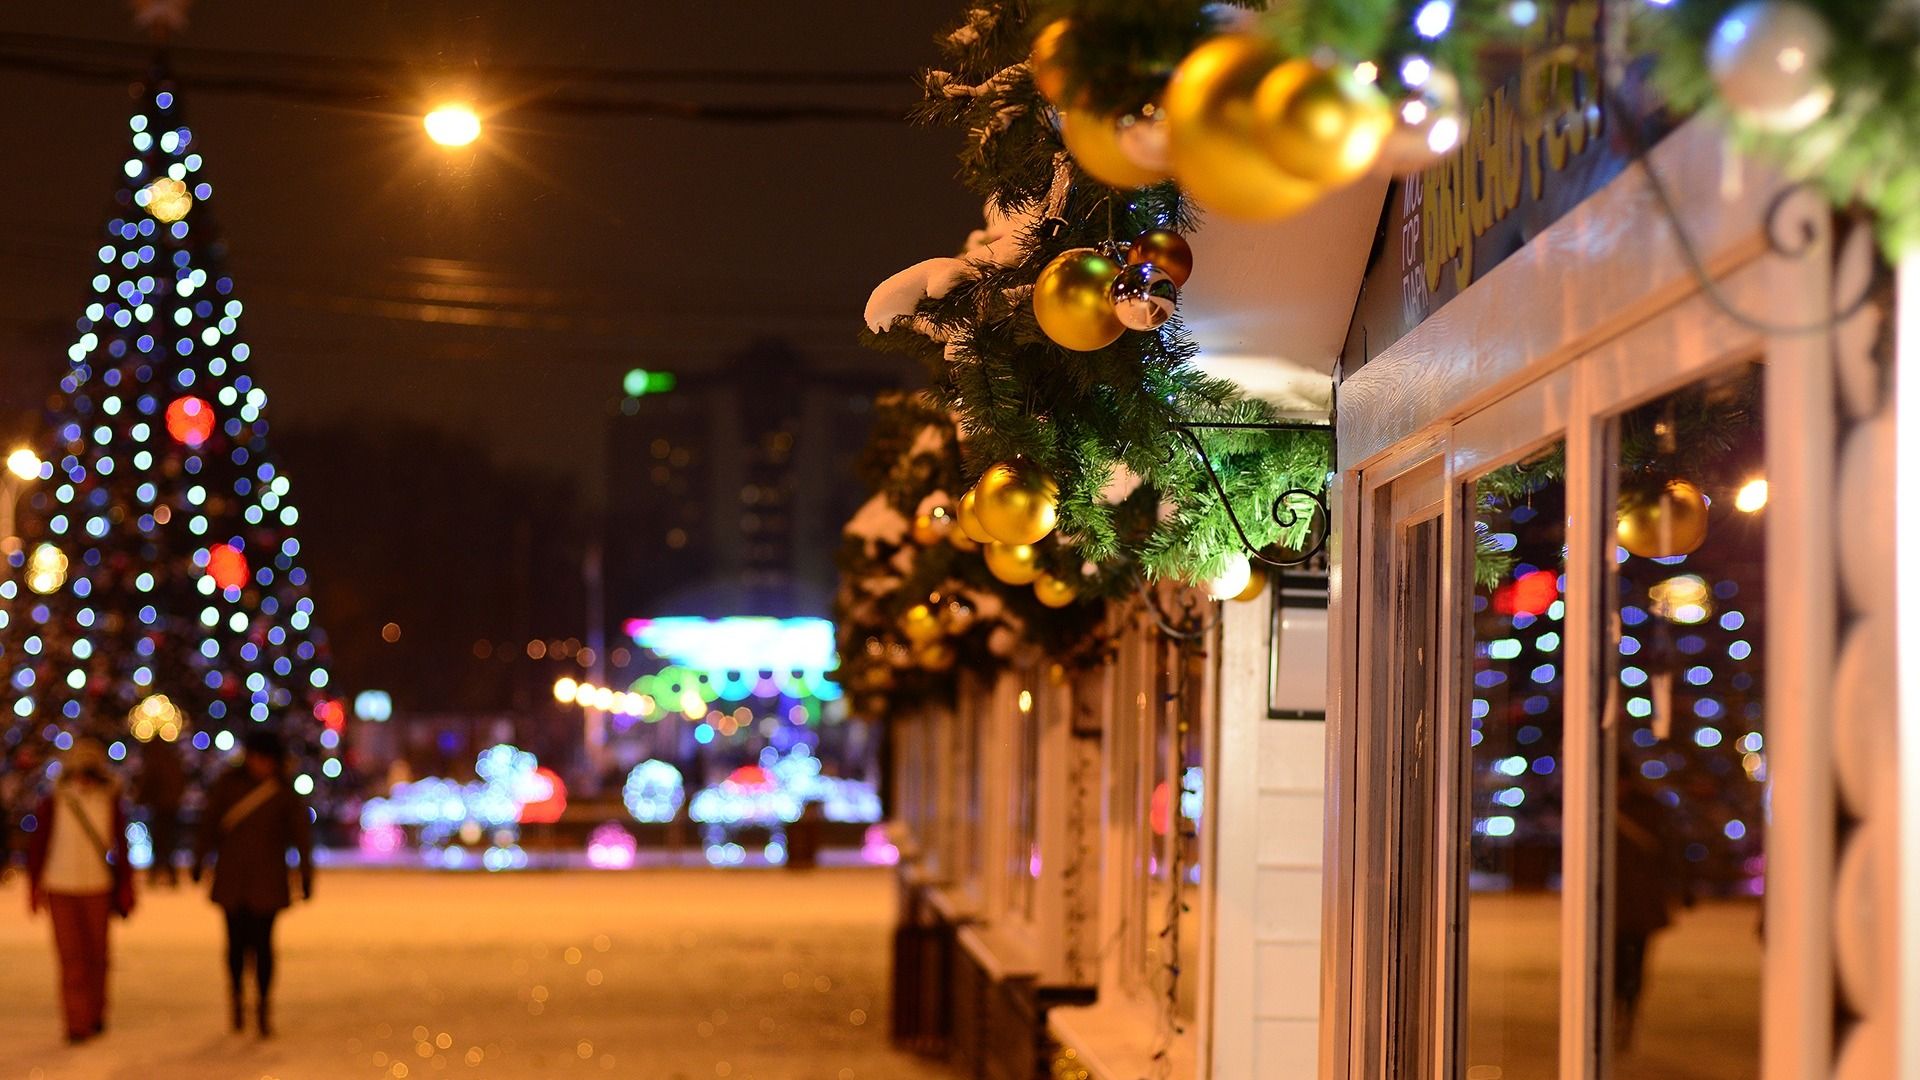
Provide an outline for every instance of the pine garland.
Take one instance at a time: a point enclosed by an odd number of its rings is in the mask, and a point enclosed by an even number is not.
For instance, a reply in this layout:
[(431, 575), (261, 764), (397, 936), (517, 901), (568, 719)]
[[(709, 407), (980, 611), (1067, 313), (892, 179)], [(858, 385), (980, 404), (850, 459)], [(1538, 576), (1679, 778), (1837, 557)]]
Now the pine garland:
[[(837, 680), (865, 699), (859, 702), (876, 715), (924, 701), (951, 701), (957, 675), (965, 670), (989, 677), (1003, 667), (1042, 655), (1066, 666), (1081, 666), (1102, 659), (1106, 645), (1099, 632), (1107, 606), (1090, 595), (1099, 591), (1094, 581), (1088, 600), (1055, 610), (1041, 605), (1029, 586), (1008, 586), (991, 577), (978, 553), (963, 552), (945, 540), (922, 546), (906, 535), (863, 535), (861, 523), (874, 516), (910, 523), (923, 504), (950, 505), (964, 489), (957, 431), (945, 410), (925, 394), (896, 393), (882, 396), (876, 404), (874, 431), (857, 469), (874, 498), (850, 526), (839, 556), (841, 586), (834, 605), (841, 665)], [(942, 610), (957, 601), (969, 614), (944, 640), (957, 657), (950, 670), (931, 670), (918, 663), (901, 630), (901, 616), (920, 602)], [(1055, 543), (1043, 549), (1049, 569), (1065, 579), (1080, 577), (1079, 554)]]
[[(1031, 311), (1029, 293), (1043, 266), (1063, 251), (1123, 242), (1150, 228), (1195, 229), (1197, 213), (1171, 182), (1132, 192), (1116, 191), (1082, 173), (1063, 150), (1054, 112), (1036, 89), (1026, 63), (1033, 33), (1022, 3), (1006, 0), (975, 7), (943, 42), (947, 66), (924, 77), (928, 95), (916, 114), (922, 122), (952, 124), (966, 132), (959, 177), (996, 212), (1020, 221), (1021, 252), (1009, 265), (976, 261), (959, 284), (867, 341), (876, 347), (909, 353), (929, 363), (937, 404), (951, 411), (966, 434), (965, 473), (970, 479), (995, 462), (1023, 455), (1052, 473), (1060, 487), (1060, 533), (1116, 592), (1139, 576), (1197, 581), (1217, 573), (1231, 554), (1242, 551), (1235, 517), (1256, 547), (1299, 539), (1308, 522), (1284, 529), (1269, 514), (1274, 501), (1291, 488), (1322, 489), (1332, 461), (1325, 435), (1292, 431), (1202, 432), (1202, 445), (1232, 504), (1222, 506), (1201, 463), (1179, 432), (1182, 421), (1266, 423), (1279, 419), (1275, 409), (1195, 367), (1196, 346), (1177, 316), (1156, 332), (1130, 332), (1098, 352), (1072, 352), (1042, 334)], [(1109, 501), (1108, 484), (1131, 473), (1145, 483), (1126, 498)]]
[(1634, 52), (1656, 55), (1655, 83), (1678, 110), (1709, 112), (1723, 119), (1738, 146), (1776, 161), (1790, 176), (1812, 183), (1841, 208), (1860, 204), (1874, 211), (1882, 247), (1894, 258), (1920, 241), (1920, 6), (1902, 0), (1796, 0), (1823, 18), (1831, 33), (1831, 50), (1823, 72), (1836, 91), (1832, 105), (1807, 127), (1792, 133), (1769, 132), (1751, 124), (1720, 100), (1705, 61), (1712, 33), (1738, 0), (1686, 0), (1643, 12), (1635, 22)]

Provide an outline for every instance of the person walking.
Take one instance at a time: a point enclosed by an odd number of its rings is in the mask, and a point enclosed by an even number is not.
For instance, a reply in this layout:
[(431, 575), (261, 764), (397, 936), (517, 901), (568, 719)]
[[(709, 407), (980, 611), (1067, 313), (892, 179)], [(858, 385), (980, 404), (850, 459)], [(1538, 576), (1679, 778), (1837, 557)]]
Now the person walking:
[(197, 833), (191, 877), (198, 884), (210, 855), (214, 861), (211, 898), (225, 913), (232, 1030), (245, 1030), (243, 984), (247, 963), (251, 960), (257, 992), (255, 1020), (261, 1037), (272, 1035), (270, 1000), (275, 961), (272, 933), (278, 913), (291, 905), (287, 851), (297, 850), (302, 898), (311, 900), (313, 887), (310, 811), (285, 780), (284, 747), (278, 735), (258, 730), (245, 739), (243, 761), (218, 779), (211, 788)]
[(186, 785), (185, 773), (178, 746), (174, 742), (155, 739), (143, 745), (140, 754), (141, 766), (134, 793), (136, 803), (145, 809), (152, 856), (148, 874), (149, 886), (163, 884), (177, 888), (179, 877), (175, 857), (178, 845), (179, 812)]
[(59, 964), (62, 1008), (68, 1042), (79, 1043), (104, 1032), (109, 958), (109, 916), (130, 916), (134, 902), (133, 882), (126, 841), (126, 816), (118, 783), (109, 771), (106, 753), (97, 741), (81, 737), (64, 754), (53, 791), (40, 802), (28, 860), (30, 910), (37, 913), (43, 906), (49, 911)]

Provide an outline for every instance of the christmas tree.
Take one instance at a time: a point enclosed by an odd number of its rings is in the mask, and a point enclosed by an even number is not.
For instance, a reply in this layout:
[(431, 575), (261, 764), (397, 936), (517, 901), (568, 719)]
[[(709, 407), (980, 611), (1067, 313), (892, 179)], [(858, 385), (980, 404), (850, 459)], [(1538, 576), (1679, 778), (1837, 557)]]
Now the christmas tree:
[(206, 767), (253, 729), (277, 730), (301, 764), (294, 785), (305, 795), (321, 775), (337, 777), (340, 706), (324, 697), (328, 679), (324, 645), (298, 560), (297, 513), (267, 445), (266, 394), (249, 373), (250, 349), (238, 333), (242, 309), (207, 209), (212, 197), (197, 136), (183, 119), (173, 81), (160, 67), (137, 93), (115, 201), (65, 375), (49, 401), (39, 475), (21, 511), (20, 543), (8, 553), (12, 571), (0, 585), (0, 661), (10, 677), (4, 736), (8, 760), (27, 761), (91, 734), (122, 758), (126, 738), (188, 741)]

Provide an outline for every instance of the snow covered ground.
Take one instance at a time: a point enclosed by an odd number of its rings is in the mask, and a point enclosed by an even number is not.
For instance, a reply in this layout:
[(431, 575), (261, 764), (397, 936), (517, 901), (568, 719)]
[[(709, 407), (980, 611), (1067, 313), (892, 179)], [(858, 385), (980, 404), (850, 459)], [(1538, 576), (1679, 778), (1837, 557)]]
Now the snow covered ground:
[(28, 920), (20, 876), (0, 886), (0, 1080), (283, 1080), (596, 1077), (757, 1080), (935, 1080), (952, 1074), (888, 1046), (886, 986), (895, 891), (885, 870), (806, 871), (666, 870), (489, 875), (341, 870), (321, 875), (314, 904), (295, 908), (281, 919), (276, 1039), (227, 1033), (218, 911), (197, 891), (144, 891), (134, 919), (115, 925), (110, 1029), (102, 1039), (71, 1049), (59, 1039), (53, 957), (45, 917)]

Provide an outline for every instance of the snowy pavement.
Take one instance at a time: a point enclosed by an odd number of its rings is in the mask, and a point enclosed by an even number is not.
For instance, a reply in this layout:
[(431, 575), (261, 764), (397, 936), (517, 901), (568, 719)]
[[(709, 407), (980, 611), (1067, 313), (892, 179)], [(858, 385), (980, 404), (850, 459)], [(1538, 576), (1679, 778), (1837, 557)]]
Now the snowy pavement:
[(0, 1080), (279, 1080), (608, 1077), (672, 1080), (945, 1080), (951, 1073), (888, 1046), (886, 986), (895, 893), (890, 875), (883, 870), (781, 871), (666, 870), (492, 875), (340, 870), (320, 877), (315, 904), (292, 909), (281, 921), (275, 1039), (227, 1033), (219, 913), (198, 891), (144, 891), (133, 921), (115, 924), (109, 1031), (102, 1039), (71, 1049), (59, 1037), (52, 951), (45, 917), (28, 920), (20, 875), (0, 886)]

